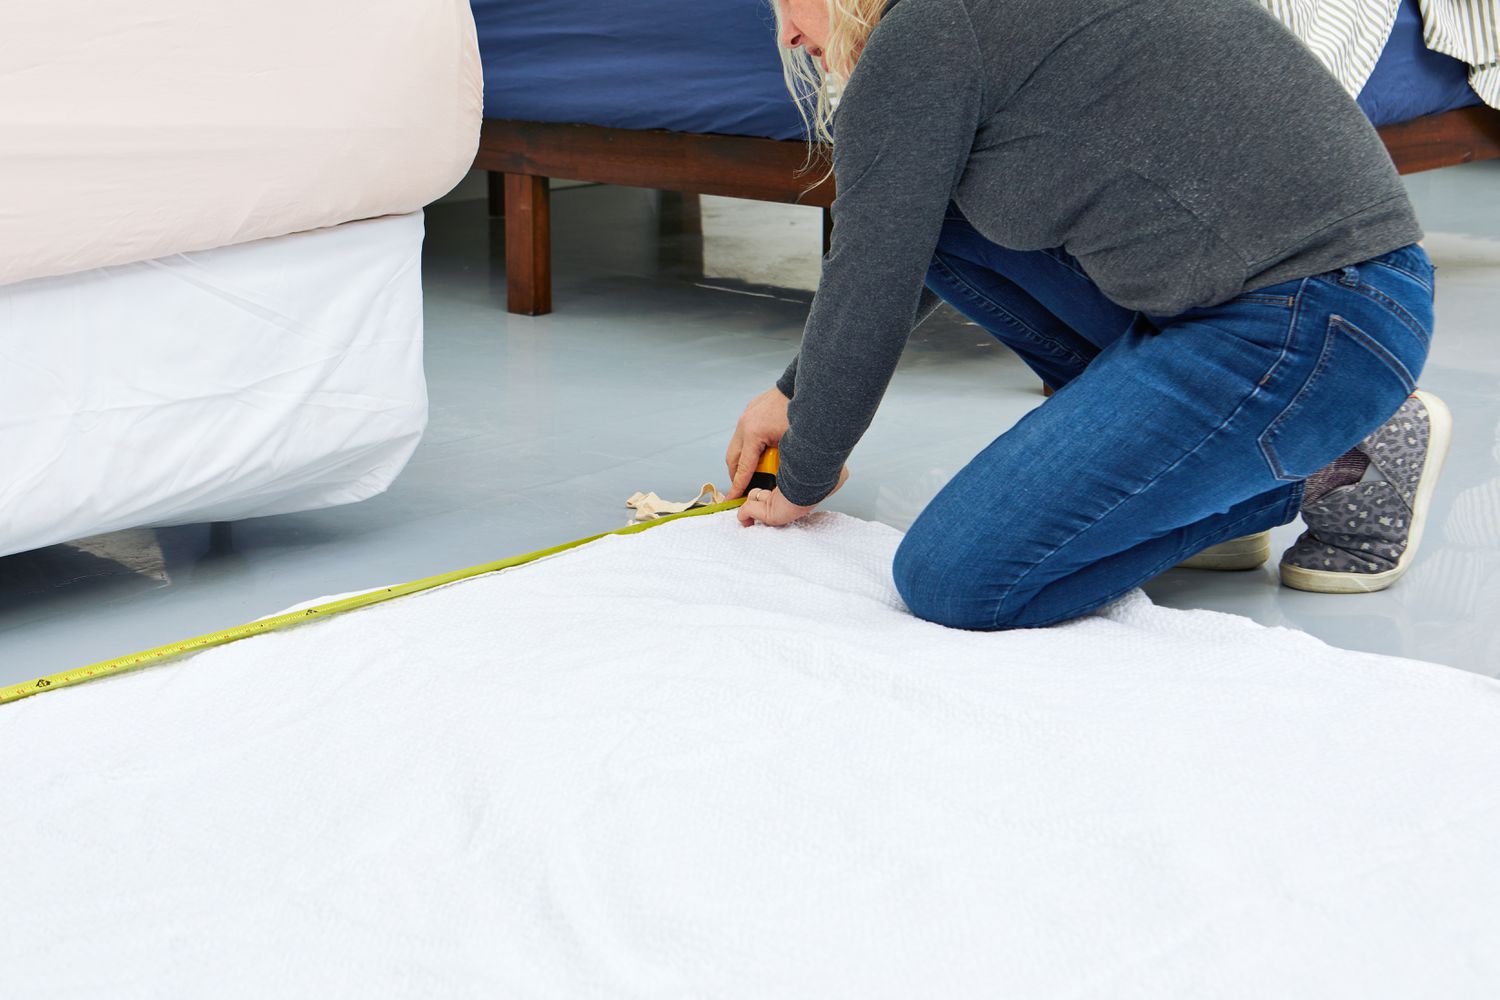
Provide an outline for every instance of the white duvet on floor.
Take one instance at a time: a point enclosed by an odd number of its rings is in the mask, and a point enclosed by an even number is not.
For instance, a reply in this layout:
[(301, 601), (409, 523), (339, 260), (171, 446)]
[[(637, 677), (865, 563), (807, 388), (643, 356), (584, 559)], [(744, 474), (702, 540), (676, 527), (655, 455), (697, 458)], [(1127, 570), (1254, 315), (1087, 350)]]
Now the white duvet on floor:
[(1472, 998), (1500, 996), (1500, 683), (1445, 667), (1333, 649), (1306, 635), (1220, 614), (1155, 608), (1139, 591), (1096, 616), (1047, 630), (978, 634), (944, 630), (907, 616), (887, 579), (895, 531), (829, 513), (787, 530), (741, 529), (730, 514), (681, 520), (512, 571), (206, 653), (183, 663), (46, 694), (0, 709), (0, 767), (4, 774), (0, 959), (6, 996), (859, 997)]

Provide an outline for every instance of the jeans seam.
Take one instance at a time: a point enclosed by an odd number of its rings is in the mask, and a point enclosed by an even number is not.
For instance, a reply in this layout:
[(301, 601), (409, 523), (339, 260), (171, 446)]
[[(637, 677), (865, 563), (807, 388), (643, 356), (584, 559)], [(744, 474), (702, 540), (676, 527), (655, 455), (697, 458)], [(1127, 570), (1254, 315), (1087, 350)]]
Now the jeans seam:
[(944, 261), (940, 255), (935, 254), (932, 260), (932, 266), (939, 268), (948, 279), (955, 283), (972, 298), (992, 311), (1002, 316), (1014, 327), (1020, 330), (1031, 342), (1054, 352), (1063, 359), (1085, 367), (1090, 361), (1034, 329), (978, 289)]
[(1381, 344), (1342, 316), (1334, 315), (1330, 318), (1330, 327), (1338, 326), (1356, 342), (1382, 361), (1397, 375), (1408, 394), (1415, 389), (1415, 381), (1406, 365)]
[(1272, 475), (1279, 480), (1290, 482), (1304, 477), (1289, 475), (1270, 441), (1290, 417), (1294, 416), (1305, 396), (1321, 379), (1327, 369), (1335, 334), (1334, 329), (1336, 317), (1332, 317), (1324, 333), (1324, 342), (1312, 371), (1286, 405), (1257, 437), (1257, 445)]
[(1328, 284), (1362, 294), (1367, 298), (1386, 308), (1424, 344), (1430, 343), (1430, 331), (1424, 329), (1420, 323), (1397, 301), (1366, 282), (1361, 281), (1356, 285), (1345, 285), (1335, 281), (1324, 281)]
[(1186, 451), (1171, 465), (1164, 468), (1133, 492), (1124, 497), (1098, 518), (1082, 527), (1018, 577), (998, 598), (992, 626), (997, 627), (1001, 606), (1012, 591), (1033, 572), (1064, 547), (1101, 522), (1121, 505), (1146, 490), (1162, 476), (1202, 448), (1207, 442), (1243, 411), (1251, 399), (1259, 394), (1263, 385), (1284, 361), (1290, 351), (1301, 312), (1303, 295), (1308, 279), (1303, 279), (1297, 289), (1280, 351), (1275, 361), (1267, 368), (1266, 373), (1236, 405), (1220, 423), (1206, 434), (1190, 451)]
[[(1067, 612), (1040, 623), (1025, 627), (1032, 628), (1045, 628), (1077, 617), (1086, 610), (1104, 606), (1116, 600), (1140, 586), (1136, 584), (1115, 592), (1102, 601), (1081, 603)], [(1233, 529), (1284, 503), (1271, 503), (1250, 512), (1233, 522), (1224, 529), (1225, 541), (1238, 536), (1233, 533)], [(1151, 579), (1182, 561), (1184, 549), (1179, 548), (1173, 556), (1163, 561), (1155, 567), (1145, 579)]]
[(1290, 353), (1292, 344), (1300, 317), (1302, 302), (1302, 294), (1305, 289), (1307, 280), (1305, 279), (1298, 287), (1297, 293), (1292, 296), (1291, 311), (1280, 351), (1275, 360), (1256, 384), (1256, 392), (1270, 379), (1282, 365)]
[(1431, 280), (1400, 266), (1380, 259), (1376, 259), (1368, 262), (1371, 266), (1382, 267), (1403, 274), (1419, 284), (1427, 293), (1432, 293), (1434, 289)]
[(1359, 347), (1384, 364), (1399, 381), (1408, 394), (1414, 390), (1416, 382), (1405, 365), (1384, 347), (1342, 316), (1331, 314), (1324, 337), (1324, 343), (1314, 370), (1288, 403), (1257, 438), (1257, 444), (1272, 474), (1279, 480), (1290, 482), (1306, 478), (1286, 470), (1275, 447), (1274, 439), (1287, 421), (1297, 414), (1304, 399), (1327, 372), (1336, 337), (1340, 331)]
[(1191, 449), (1184, 452), (1174, 462), (1160, 470), (1137, 489), (1121, 498), (1097, 518), (1084, 525), (1056, 546), (1014, 580), (996, 600), (996, 607), (991, 624), (995, 628), (999, 627), (1000, 609), (1007, 597), (1028, 577), (1072, 542), (1101, 523), (1122, 505), (1149, 489), (1155, 482), (1201, 449), (1240, 413), (1258, 390), (1258, 386), (1244, 396), (1221, 422), (1205, 434)]

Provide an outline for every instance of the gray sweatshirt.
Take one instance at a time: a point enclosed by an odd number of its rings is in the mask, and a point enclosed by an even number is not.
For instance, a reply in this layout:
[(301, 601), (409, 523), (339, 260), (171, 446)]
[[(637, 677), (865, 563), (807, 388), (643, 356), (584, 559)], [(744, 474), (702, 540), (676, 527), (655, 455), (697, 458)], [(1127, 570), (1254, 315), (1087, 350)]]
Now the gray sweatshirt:
[(922, 284), (950, 200), (988, 240), (1017, 250), (1065, 247), (1109, 298), (1125, 307), (1161, 317), (1225, 301), (1243, 292), (1362, 261), (1419, 240), (1422, 232), (1384, 147), (1364, 115), (1310, 52), (1254, 0), (894, 0), (872, 35), (842, 96), (834, 121), (835, 225), (799, 353), (777, 384), (792, 399), (777, 484), (794, 504), (814, 504), (833, 490), (841, 467), (872, 419), (912, 329), (937, 303)]

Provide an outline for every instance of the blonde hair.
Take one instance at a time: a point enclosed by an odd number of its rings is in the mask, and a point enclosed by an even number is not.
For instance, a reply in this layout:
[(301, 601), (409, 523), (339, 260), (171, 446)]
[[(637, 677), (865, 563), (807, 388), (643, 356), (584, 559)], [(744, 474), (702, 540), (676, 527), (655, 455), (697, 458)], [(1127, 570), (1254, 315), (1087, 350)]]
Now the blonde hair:
[[(839, 88), (849, 79), (870, 34), (878, 23), (889, 0), (826, 0), (829, 11), (829, 36), (823, 49), (830, 68), (827, 72), (804, 48), (788, 49), (779, 45), (782, 29), (781, 4), (776, 0), (770, 0), (777, 22), (778, 51), (781, 57), (786, 84), (803, 119), (810, 144), (832, 142), (831, 125)], [(810, 148), (809, 163), (814, 154)]]

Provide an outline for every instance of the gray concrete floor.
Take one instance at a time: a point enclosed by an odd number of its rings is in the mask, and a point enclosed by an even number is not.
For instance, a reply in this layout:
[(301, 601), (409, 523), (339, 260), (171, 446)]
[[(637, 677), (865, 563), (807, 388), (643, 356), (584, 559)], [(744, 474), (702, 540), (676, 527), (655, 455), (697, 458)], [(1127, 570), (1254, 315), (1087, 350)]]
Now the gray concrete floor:
[[(580, 186), (554, 192), (556, 313), (536, 319), (506, 315), (500, 231), (479, 201), (446, 202), (430, 209), (425, 279), (431, 426), (412, 463), (386, 495), (349, 507), (245, 521), (215, 535), (207, 525), (127, 531), (0, 559), (0, 685), (233, 625), (321, 595), (404, 581), (527, 551), (625, 523), (624, 498), (639, 489), (687, 497), (706, 479), (724, 483), (723, 446), (746, 399), (770, 385), (794, 351), (817, 277), (821, 221), (815, 209), (704, 198), (703, 237), (660, 236), (658, 196), (641, 190)], [(1500, 676), (1500, 283), (1500, 163), (1451, 168), (1408, 178), (1439, 270), (1438, 333), (1423, 384), (1447, 400), (1457, 421), (1456, 438), (1419, 560), (1404, 580), (1383, 594), (1344, 596), (1304, 594), (1277, 586), (1273, 566), (1247, 573), (1168, 572), (1146, 586), (1159, 604), (1240, 613), (1266, 624), (1300, 628), (1339, 646), (1421, 658)], [(1012, 355), (955, 314), (941, 313), (917, 332), (875, 424), (850, 463), (854, 477), (829, 507), (905, 527), (951, 474), (1041, 398), (1036, 380)], [(1299, 530), (1289, 525), (1275, 535), (1277, 553)]]

